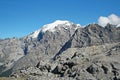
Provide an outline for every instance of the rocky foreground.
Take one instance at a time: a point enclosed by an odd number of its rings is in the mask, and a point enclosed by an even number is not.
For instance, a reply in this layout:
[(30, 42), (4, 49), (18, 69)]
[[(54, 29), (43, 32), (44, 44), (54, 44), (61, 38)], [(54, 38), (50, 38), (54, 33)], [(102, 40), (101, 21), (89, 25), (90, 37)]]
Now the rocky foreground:
[[(14, 80), (20, 80), (18, 79), (25, 80), (120, 80), (120, 31), (120, 27), (116, 27), (116, 25), (108, 24), (104, 27), (101, 26), (97, 24), (90, 24), (85, 27), (80, 27), (80, 25), (74, 24), (70, 22), (66, 22), (61, 24), (55, 25), (54, 30), (48, 29), (49, 26), (51, 26), (50, 24), (46, 26), (42, 29), (20, 39), (15, 39), (17, 38), (10, 39), (0, 40), (0, 55), (1, 53), (0, 60), (1, 66), (0, 70), (1, 74), (0, 76), (3, 77), (10, 76), (7, 78)], [(36, 38), (32, 36), (37, 33), (38, 34)], [(52, 26), (54, 26), (53, 23)]]
[(44, 59), (39, 61), (36, 65), (32, 67), (33, 66), (23, 67), (23, 68), (18, 70), (13, 74), (10, 76), (19, 77), (27, 77), (28, 80), (120, 80), (120, 60), (120, 43), (113, 43), (111, 44), (107, 44), (96, 46), (87, 47), (81, 48), (70, 48), (65, 51), (54, 60), (48, 60)]

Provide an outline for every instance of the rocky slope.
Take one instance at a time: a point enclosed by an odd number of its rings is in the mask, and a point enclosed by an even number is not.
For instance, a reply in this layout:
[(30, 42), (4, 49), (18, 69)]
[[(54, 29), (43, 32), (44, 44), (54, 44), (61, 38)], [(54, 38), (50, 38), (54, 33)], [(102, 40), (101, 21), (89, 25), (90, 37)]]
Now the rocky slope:
[(88, 46), (99, 45), (101, 45), (105, 43), (110, 43), (119, 42), (120, 40), (120, 29), (119, 27), (117, 28), (113, 25), (108, 24), (104, 27), (100, 26), (97, 24), (89, 24), (89, 25), (83, 28), (77, 29), (68, 42), (65, 43), (65, 44), (58, 53), (58, 55), (60, 54), (65, 50), (72, 47), (75, 48), (80, 48)]
[[(53, 61), (54, 60), (49, 60), (47, 57), (41, 58), (37, 64), (33, 66), (26, 66), (16, 70), (11, 76), (18, 77), (29, 77), (26, 79), (31, 80), (31, 79), (34, 80), (119, 80), (120, 78), (119, 74), (120, 72), (120, 62), (119, 64), (120, 56), (120, 43), (111, 43), (113, 44), (108, 44), (93, 46), (81, 48), (70, 48), (65, 51), (57, 57), (57, 59)], [(22, 62), (24, 60), (23, 58)], [(22, 64), (24, 64), (23, 62)]]
[[(120, 74), (119, 76), (120, 70), (119, 60), (120, 54), (120, 27), (117, 27), (117, 25), (108, 24), (104, 27), (101, 26), (97, 24), (90, 24), (85, 27), (80, 27), (80, 25), (67, 21), (56, 21), (53, 23), (45, 25), (42, 29), (36, 31), (31, 34), (20, 39), (9, 39), (14, 43), (12, 43), (8, 40), (2, 40), (0, 41), (1, 47), (0, 45), (1, 52), (0, 54), (3, 55), (8, 54), (8, 57), (3, 57), (1, 56), (0, 60), (3, 60), (4, 65), (7, 61), (11, 62), (9, 67), (5, 67), (1, 72), (1, 76), (6, 75), (17, 78), (18, 77), (23, 77), (27, 79), (28, 80), (120, 80)], [(5, 44), (10, 44), (9, 46)], [(13, 57), (13, 55), (15, 56), (17, 57)], [(3, 64), (0, 65), (3, 66)], [(10, 74), (5, 74), (8, 73)]]
[(25, 55), (24, 52), (25, 47), (23, 46), (25, 46), (23, 41), (22, 41), (19, 39), (13, 38), (11, 39), (7, 38), (9, 39), (0, 40), (0, 74), (5, 71), (11, 69), (9, 68), (13, 67), (14, 63), (18, 60)]

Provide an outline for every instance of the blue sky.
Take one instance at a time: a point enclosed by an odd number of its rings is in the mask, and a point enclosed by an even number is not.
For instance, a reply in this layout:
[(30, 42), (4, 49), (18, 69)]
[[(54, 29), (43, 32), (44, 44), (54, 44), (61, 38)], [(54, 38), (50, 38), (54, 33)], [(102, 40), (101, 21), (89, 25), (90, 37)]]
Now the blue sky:
[(117, 14), (115, 15), (120, 16), (120, 0), (0, 0), (0, 38), (15, 37), (21, 37), (27, 35), (32, 32), (38, 29), (44, 25), (55, 21), (56, 20), (67, 20), (71, 21), (75, 23), (78, 23), (82, 25), (85, 25), (89, 23), (98, 22), (98, 18), (101, 16), (108, 16), (112, 14)]

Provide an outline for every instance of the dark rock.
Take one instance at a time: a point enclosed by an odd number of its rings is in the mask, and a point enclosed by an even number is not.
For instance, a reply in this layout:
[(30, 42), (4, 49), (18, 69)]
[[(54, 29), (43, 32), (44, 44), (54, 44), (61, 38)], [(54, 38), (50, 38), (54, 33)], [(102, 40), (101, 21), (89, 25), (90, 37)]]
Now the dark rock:
[(89, 73), (94, 74), (96, 74), (98, 71), (99, 73), (98, 66), (94, 64), (93, 64), (91, 65), (86, 69)]
[(108, 72), (108, 68), (105, 66), (103, 64), (101, 68), (103, 69), (103, 70), (106, 75)]

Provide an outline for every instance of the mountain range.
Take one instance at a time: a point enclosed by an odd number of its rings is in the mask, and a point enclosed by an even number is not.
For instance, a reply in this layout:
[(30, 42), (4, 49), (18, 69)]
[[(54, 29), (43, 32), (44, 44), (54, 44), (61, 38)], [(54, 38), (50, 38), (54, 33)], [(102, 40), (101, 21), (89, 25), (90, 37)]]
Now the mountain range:
[(106, 26), (102, 26), (98, 24), (89, 24), (84, 27), (83, 27), (79, 24), (75, 24), (75, 23), (68, 21), (64, 21), (58, 20), (54, 22), (46, 25), (45, 25), (40, 29), (28, 35), (21, 38), (12, 38), (0, 39), (0, 76), (3, 77), (7, 77), (14, 79), (20, 78), (24, 78), (24, 80), (120, 80), (120, 57), (120, 25), (107, 24)]

